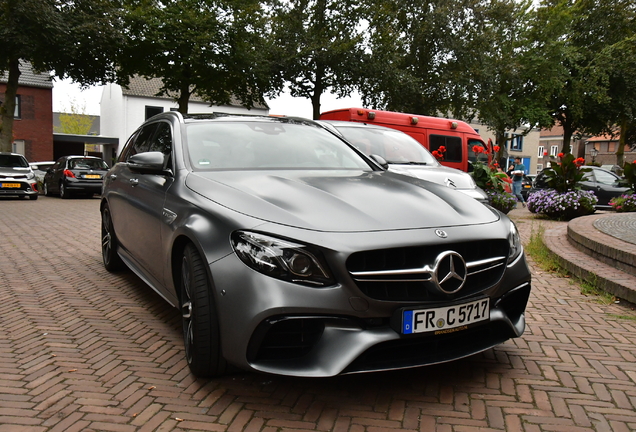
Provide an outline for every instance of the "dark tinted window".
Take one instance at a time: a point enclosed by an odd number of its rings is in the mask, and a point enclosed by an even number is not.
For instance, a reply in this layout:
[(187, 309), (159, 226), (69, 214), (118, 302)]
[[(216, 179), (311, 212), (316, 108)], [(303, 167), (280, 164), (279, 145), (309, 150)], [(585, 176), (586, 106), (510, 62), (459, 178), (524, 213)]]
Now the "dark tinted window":
[(100, 159), (84, 158), (72, 158), (74, 159), (69, 159), (68, 164), (68, 169), (75, 169), (82, 170), (80, 169), (102, 170), (106, 170), (109, 168), (104, 161)]
[(172, 134), (171, 129), (169, 124), (163, 122), (159, 124), (157, 133), (154, 138), (151, 142), (148, 151), (157, 151), (161, 152), (166, 155), (171, 154), (172, 144)]
[(431, 153), (443, 146), (447, 149), (444, 155), (444, 162), (462, 162), (462, 141), (461, 137), (437, 135), (429, 135), (429, 149)]
[(142, 128), (139, 133), (135, 137), (133, 142), (129, 143), (129, 147), (125, 156), (127, 160), (129, 157), (139, 153), (147, 152), (150, 146), (150, 141), (154, 134), (158, 126), (155, 122)]
[(23, 156), (17, 155), (0, 155), (0, 166), (4, 167), (25, 168), (30, 166), (27, 161)]

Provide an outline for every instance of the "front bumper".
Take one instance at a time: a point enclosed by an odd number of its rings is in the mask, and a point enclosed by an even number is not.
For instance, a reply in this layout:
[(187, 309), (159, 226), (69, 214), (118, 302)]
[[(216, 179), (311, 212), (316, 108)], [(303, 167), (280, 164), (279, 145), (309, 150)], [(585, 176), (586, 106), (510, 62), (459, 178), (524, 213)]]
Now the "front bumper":
[(223, 355), (230, 363), (240, 367), (269, 373), (308, 377), (326, 377), (340, 374), (405, 368), (451, 361), (483, 351), (522, 334), (525, 327), (524, 313), (530, 292), (530, 274), (523, 254), (507, 267), (502, 278), (487, 289), (457, 301), (464, 302), (486, 296), (490, 298), (490, 319), (457, 331), (432, 334), (403, 335), (395, 322), (402, 308), (439, 307), (437, 302), (375, 300), (363, 294), (352, 280), (343, 275), (336, 278), (342, 283), (333, 287), (315, 288), (292, 284), (265, 276), (246, 267), (233, 253), (210, 265), (216, 293)]
[(24, 196), (37, 195), (38, 193), (37, 184), (34, 179), (31, 183), (21, 180), (19, 181), (14, 180), (0, 180), (0, 196)]

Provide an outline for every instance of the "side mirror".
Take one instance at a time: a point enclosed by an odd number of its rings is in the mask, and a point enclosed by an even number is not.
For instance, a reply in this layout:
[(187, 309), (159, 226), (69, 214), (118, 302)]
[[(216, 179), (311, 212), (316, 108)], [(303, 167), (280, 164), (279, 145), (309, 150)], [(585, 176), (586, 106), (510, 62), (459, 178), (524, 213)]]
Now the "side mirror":
[(133, 171), (145, 174), (151, 174), (162, 175), (171, 174), (170, 170), (169, 170), (164, 167), (165, 163), (165, 155), (161, 152), (146, 152), (132, 155), (127, 161), (129, 168)]
[(388, 163), (383, 157), (376, 154), (373, 154), (369, 155), (370, 158), (384, 169), (388, 169)]

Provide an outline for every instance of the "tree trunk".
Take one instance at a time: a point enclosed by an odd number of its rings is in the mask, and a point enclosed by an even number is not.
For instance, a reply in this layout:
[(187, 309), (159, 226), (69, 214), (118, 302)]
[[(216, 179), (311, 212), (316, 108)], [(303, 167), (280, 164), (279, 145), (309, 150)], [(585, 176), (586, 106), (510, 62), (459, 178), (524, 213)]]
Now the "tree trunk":
[(179, 91), (179, 96), (177, 100), (178, 104), (178, 111), (182, 114), (188, 114), (189, 102), (190, 97), (193, 91), (191, 89), (189, 83), (181, 83), (181, 87)]
[(624, 151), (626, 143), (626, 137), (628, 136), (629, 128), (629, 124), (626, 119), (622, 119), (620, 127), (620, 136), (618, 146), (616, 153), (616, 163), (619, 167), (623, 168), (624, 160)]
[(4, 98), (4, 103), (0, 107), (0, 151), (5, 152), (12, 152), (13, 134), (13, 128), (16, 98), (19, 82), (19, 78), (21, 73), (19, 69), (19, 59), (11, 59), (9, 63), (8, 76)]

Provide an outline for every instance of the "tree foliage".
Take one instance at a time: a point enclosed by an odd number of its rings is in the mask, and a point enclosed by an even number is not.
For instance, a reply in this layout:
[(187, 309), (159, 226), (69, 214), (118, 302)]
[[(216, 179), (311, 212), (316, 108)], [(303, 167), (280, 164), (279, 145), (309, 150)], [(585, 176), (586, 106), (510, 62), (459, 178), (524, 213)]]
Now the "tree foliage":
[(268, 51), (263, 33), (266, 25), (266, 14), (261, 2), (254, 0), (166, 0), (162, 1), (150, 0), (134, 1), (127, 1), (124, 21), (128, 37), (120, 58), (120, 81), (125, 85), (130, 76), (139, 75), (149, 78), (162, 78), (163, 84), (160, 94), (173, 96), (178, 103), (180, 112), (186, 113), (190, 96), (195, 93), (213, 104), (229, 104), (236, 96), (247, 108), (263, 101), (262, 95), (276, 87), (268, 57), (265, 55)]
[(287, 82), (292, 96), (309, 98), (312, 103), (314, 120), (320, 116), (320, 100), (323, 93), (330, 91), (342, 97), (350, 95), (361, 79), (362, 69), (362, 60), (366, 55), (364, 50), (362, 26), (365, 7), (363, 2), (351, 0), (291, 0), (287, 2), (281, 2), (276, 6), (272, 22), (272, 45), (280, 77)]
[(7, 86), (4, 97), (4, 102), (0, 107), (0, 151), (10, 151), (13, 134), (13, 117), (20, 74), (20, 64), (30, 64), (37, 71), (50, 71), (62, 78), (68, 77), (85, 85), (99, 83), (112, 78), (115, 70), (114, 51), (121, 46), (121, 34), (118, 25), (117, 1), (104, 0), (0, 0), (0, 73), (6, 73)]
[(59, 120), (61, 125), (54, 130), (59, 133), (82, 135), (88, 135), (94, 122), (94, 117), (86, 114), (85, 106), (79, 106), (75, 100), (70, 103), (70, 113), (60, 113)]

